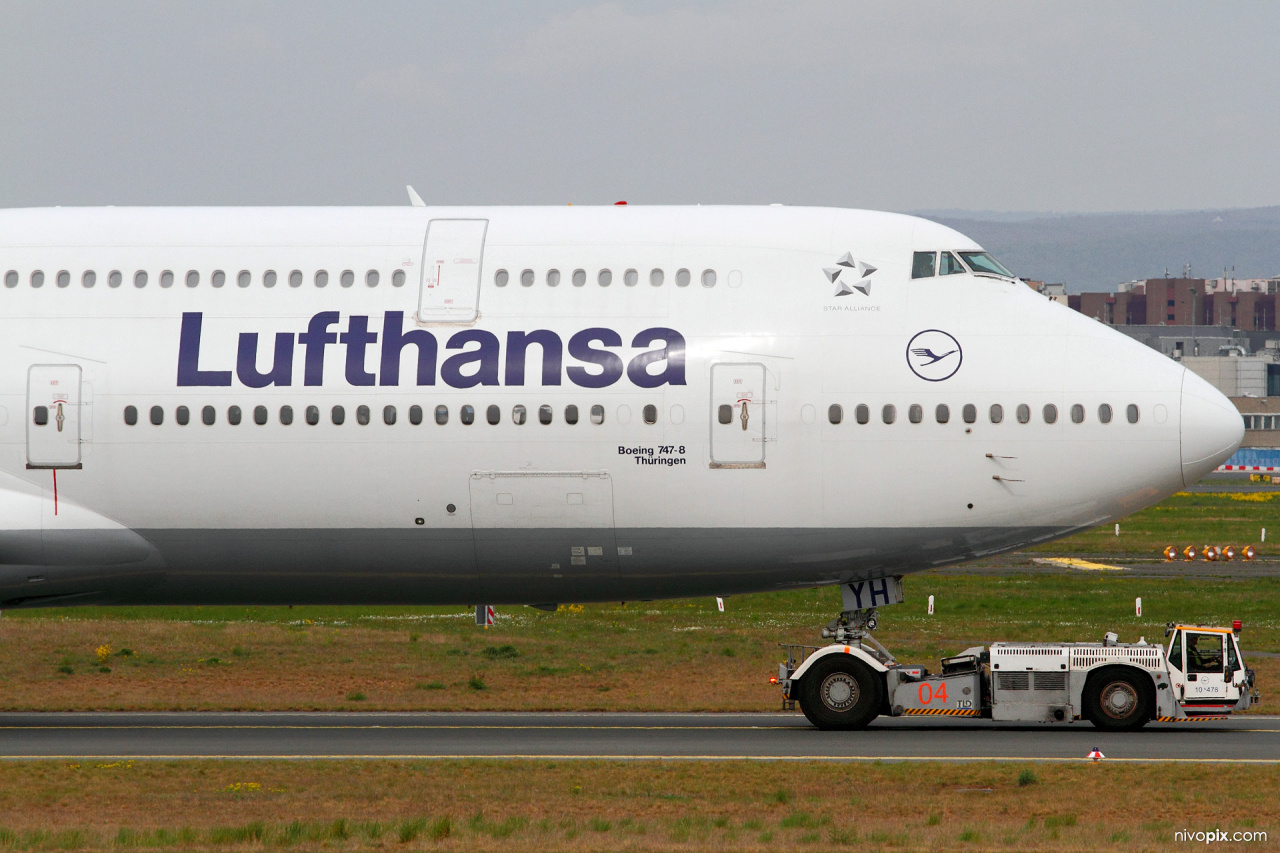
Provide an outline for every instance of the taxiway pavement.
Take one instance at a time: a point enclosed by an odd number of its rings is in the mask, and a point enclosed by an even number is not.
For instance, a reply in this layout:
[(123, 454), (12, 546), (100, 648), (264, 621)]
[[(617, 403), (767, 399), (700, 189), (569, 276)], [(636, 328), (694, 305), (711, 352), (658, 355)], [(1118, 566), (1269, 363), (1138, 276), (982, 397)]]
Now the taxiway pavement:
[(726, 760), (731, 759), (819, 761), (896, 760), (1019, 760), (1042, 761), (1082, 760), (1096, 746), (1111, 761), (1183, 761), (1280, 763), (1280, 716), (1245, 716), (1215, 722), (1151, 724), (1134, 733), (1104, 733), (1085, 723), (1055, 726), (993, 723), (989, 721), (941, 718), (880, 718), (862, 732), (821, 732), (797, 714), (469, 713), (112, 713), (0, 713), (0, 759), (54, 758), (71, 760), (152, 759), (387, 759), (495, 758), (500, 759)]

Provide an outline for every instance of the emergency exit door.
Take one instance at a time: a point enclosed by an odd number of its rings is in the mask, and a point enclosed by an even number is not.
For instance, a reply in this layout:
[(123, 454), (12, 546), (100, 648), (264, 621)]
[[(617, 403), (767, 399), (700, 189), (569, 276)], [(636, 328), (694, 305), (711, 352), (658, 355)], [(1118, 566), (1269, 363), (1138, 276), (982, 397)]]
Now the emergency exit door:
[(77, 365), (34, 365), (29, 368), (26, 415), (27, 445), (27, 468), (81, 468), (81, 368)]
[(475, 321), (478, 316), (478, 301), (484, 245), (488, 221), (483, 219), (437, 219), (430, 221), (425, 239), (418, 319), (423, 322), (466, 323)]
[(765, 467), (765, 411), (766, 371), (764, 365), (757, 363), (718, 363), (711, 367), (711, 467)]

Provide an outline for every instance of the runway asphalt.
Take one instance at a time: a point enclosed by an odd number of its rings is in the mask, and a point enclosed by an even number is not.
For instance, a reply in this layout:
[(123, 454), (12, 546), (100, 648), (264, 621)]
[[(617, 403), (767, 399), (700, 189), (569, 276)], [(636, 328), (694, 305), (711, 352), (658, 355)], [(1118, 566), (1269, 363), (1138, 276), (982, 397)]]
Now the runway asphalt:
[(1280, 716), (1244, 716), (1216, 722), (1151, 724), (1137, 733), (1104, 733), (1083, 722), (1060, 726), (999, 724), (981, 720), (880, 718), (862, 732), (821, 732), (797, 714), (358, 713), (0, 713), (0, 759), (53, 758), (71, 760), (160, 759), (433, 759), (456, 758), (533, 759), (858, 761), (989, 760), (1076, 761), (1097, 746), (1110, 761), (1199, 761), (1233, 763), (1280, 763)]

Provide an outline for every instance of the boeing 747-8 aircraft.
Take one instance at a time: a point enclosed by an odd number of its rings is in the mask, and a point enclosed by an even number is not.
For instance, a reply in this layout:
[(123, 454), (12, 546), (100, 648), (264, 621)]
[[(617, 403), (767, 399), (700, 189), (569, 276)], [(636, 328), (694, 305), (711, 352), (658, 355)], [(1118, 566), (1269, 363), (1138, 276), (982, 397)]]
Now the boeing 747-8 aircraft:
[(88, 603), (552, 603), (732, 594), (884, 578), (1026, 546), (1121, 517), (1179, 490), (1226, 460), (1242, 440), (1243, 422), (1225, 396), (1175, 362), (1030, 290), (963, 234), (915, 217), (854, 210), (768, 207), (31, 209), (0, 211), (0, 607)]

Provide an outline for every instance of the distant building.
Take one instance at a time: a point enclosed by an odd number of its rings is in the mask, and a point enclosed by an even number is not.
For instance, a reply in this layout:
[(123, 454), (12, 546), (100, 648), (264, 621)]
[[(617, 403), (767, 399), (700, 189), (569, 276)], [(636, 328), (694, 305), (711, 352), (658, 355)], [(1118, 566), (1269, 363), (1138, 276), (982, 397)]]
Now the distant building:
[(1114, 293), (1091, 292), (1072, 295), (1067, 299), (1068, 306), (1109, 325), (1122, 326), (1223, 326), (1248, 332), (1277, 331), (1277, 308), (1280, 301), (1280, 279), (1247, 280), (1267, 289), (1225, 289), (1244, 280), (1213, 280), (1186, 278), (1158, 278), (1123, 283)]

